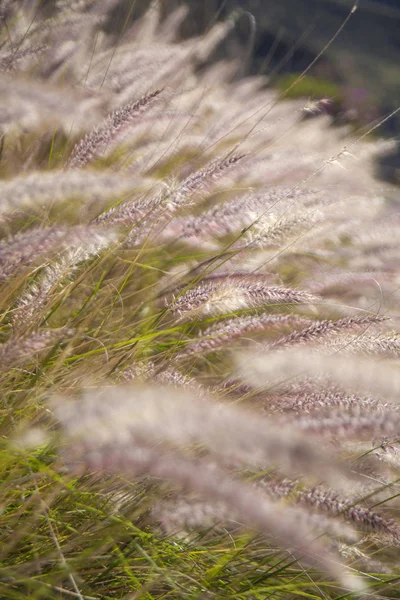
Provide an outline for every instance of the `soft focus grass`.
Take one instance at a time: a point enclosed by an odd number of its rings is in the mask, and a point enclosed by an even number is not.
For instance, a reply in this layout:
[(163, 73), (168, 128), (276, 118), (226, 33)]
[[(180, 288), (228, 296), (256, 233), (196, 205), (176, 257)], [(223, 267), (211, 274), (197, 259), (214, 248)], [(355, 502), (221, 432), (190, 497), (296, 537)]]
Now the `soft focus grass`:
[[(124, 366), (153, 356), (162, 357), (166, 364), (198, 329), (219, 320), (215, 318), (194, 318), (190, 323), (173, 321), (160, 303), (159, 277), (187, 263), (198, 265), (205, 261), (203, 269), (189, 277), (188, 288), (197, 283), (202, 273), (213, 273), (214, 266), (206, 261), (222, 258), (235, 240), (227, 238), (225, 248), (219, 252), (170, 244), (153, 248), (148, 242), (139, 249), (125, 249), (116, 253), (112, 247), (81, 265), (73, 276), (67, 276), (57, 284), (43, 310), (39, 326), (74, 328), (75, 335), (36, 356), (27, 367), (17, 366), (1, 374), (2, 396), (0, 430), (0, 597), (8, 600), (65, 598), (145, 600), (234, 598), (240, 600), (315, 598), (348, 599), (353, 597), (312, 569), (305, 570), (294, 556), (252, 531), (245, 532), (233, 523), (227, 528), (221, 524), (197, 533), (168, 535), (151, 520), (151, 509), (156, 502), (173, 496), (177, 492), (164, 482), (144, 477), (134, 483), (121, 476), (74, 475), (64, 466), (62, 437), (51, 415), (51, 401), (58, 393), (68, 397), (80, 386), (95, 387), (115, 377)], [(5, 141), (7, 160), (0, 163), (1, 179), (12, 178), (24, 169), (34, 146), (34, 167), (46, 171), (62, 168), (74, 142), (64, 132), (40, 130), (33, 132), (8, 135)], [(1, 223), (3, 237), (35, 225), (48, 225), (59, 222), (75, 224), (79, 196), (54, 205), (22, 211)], [(16, 299), (32, 282), (40, 280), (40, 266), (20, 273), (4, 285), (0, 302), (1, 317), (0, 342), (5, 342), (13, 335), (12, 318)], [(376, 592), (378, 598), (400, 598), (399, 579), (393, 575), (367, 573), (371, 594)], [(293, 88), (291, 97), (337, 95), (332, 83), (305, 78)], [(189, 164), (194, 156), (187, 150), (154, 171), (154, 179), (173, 181), (178, 168)], [(285, 285), (296, 285), (308, 272), (291, 257), (288, 264), (278, 265), (277, 274)], [(100, 171), (118, 169), (123, 151), (119, 149), (91, 165)], [(224, 373), (226, 362), (214, 362), (212, 355), (204, 369), (205, 380), (212, 382)], [(282, 78), (279, 84), (282, 91), (291, 86), (292, 80)], [(111, 205), (118, 205), (125, 197), (116, 195)], [(246, 476), (249, 481), (257, 475), (249, 472)], [(141, 193), (140, 185), (132, 193)], [(223, 318), (241, 314), (237, 311)]]

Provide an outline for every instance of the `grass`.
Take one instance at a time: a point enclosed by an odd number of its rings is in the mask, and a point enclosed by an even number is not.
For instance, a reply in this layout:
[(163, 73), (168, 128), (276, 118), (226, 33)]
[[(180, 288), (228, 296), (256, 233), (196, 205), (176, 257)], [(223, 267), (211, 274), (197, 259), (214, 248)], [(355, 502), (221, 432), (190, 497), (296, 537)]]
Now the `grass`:
[[(235, 79), (238, 63), (206, 63), (216, 44), (232, 30), (233, 22), (218, 24), (200, 38), (179, 41), (178, 27), (186, 12), (182, 7), (167, 22), (161, 19), (157, 3), (116, 38), (110, 31), (110, 4), (92, 2), (29, 6), (25, 2), (2, 3), (0, 96), (4, 107), (0, 169), (0, 374), (2, 394), (0, 430), (0, 598), (255, 599), (400, 597), (397, 555), (400, 542), (398, 490), (399, 390), (398, 275), (398, 189), (374, 179), (374, 158), (391, 145), (375, 136), (380, 127), (373, 123), (368, 133), (333, 127), (318, 96), (312, 108), (293, 96), (285, 101), (255, 78)], [(288, 84), (293, 91), (308, 80)]]

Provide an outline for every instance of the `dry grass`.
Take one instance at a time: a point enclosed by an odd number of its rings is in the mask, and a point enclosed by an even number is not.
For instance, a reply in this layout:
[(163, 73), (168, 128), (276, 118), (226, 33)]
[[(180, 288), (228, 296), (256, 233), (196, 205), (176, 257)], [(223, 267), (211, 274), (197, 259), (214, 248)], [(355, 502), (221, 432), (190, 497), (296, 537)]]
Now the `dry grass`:
[(399, 293), (398, 189), (373, 179), (373, 158), (390, 144), (331, 127), (322, 105), (312, 113), (299, 101), (282, 101), (257, 78), (235, 79), (238, 64), (217, 63), (203, 67), (216, 44), (232, 29), (235, 21), (219, 24), (199, 39), (176, 40), (183, 9), (160, 22), (157, 4), (116, 38), (107, 31), (108, 13), (117, 2), (58, 2), (47, 12), (24, 2), (0, 2), (2, 18), (0, 69), (2, 148), (0, 167), (0, 256), (1, 498), (0, 596), (6, 598), (299, 598), (347, 598), (356, 595), (398, 598), (399, 496)]

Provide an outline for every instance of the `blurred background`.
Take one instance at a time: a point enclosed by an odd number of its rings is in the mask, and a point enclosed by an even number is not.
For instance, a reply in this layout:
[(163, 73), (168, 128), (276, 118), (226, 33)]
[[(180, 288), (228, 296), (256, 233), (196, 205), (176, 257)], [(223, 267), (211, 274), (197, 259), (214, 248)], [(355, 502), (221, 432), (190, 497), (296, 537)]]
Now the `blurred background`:
[[(356, 11), (349, 17), (355, 0), (160, 0), (164, 14), (183, 4), (189, 6), (189, 14), (181, 26), (181, 37), (201, 34), (219, 20), (232, 19), (233, 26), (230, 33), (218, 47), (212, 59), (241, 57), (241, 66), (236, 75), (263, 74), (267, 85), (271, 85), (285, 91), (306, 68), (315, 61), (304, 78), (288, 92), (288, 97), (299, 96), (313, 100), (328, 98), (332, 100), (330, 108), (334, 123), (349, 123), (356, 129), (371, 126), (400, 107), (400, 0), (359, 0)], [(400, 146), (381, 159), (381, 177), (400, 183)], [(149, 0), (137, 0), (132, 11), (132, 0), (123, 0), (115, 9), (113, 24), (119, 27), (128, 14), (132, 18), (149, 6)], [(376, 134), (398, 140), (400, 135), (400, 110), (380, 126)], [(325, 47), (341, 28), (346, 23), (329, 47)]]

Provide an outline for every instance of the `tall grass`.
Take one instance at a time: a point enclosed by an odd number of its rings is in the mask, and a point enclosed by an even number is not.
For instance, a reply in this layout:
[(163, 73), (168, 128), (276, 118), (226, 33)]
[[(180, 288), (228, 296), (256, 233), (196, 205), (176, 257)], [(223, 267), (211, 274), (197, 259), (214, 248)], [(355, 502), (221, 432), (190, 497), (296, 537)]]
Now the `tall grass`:
[(322, 101), (311, 107), (300, 100), (282, 101), (257, 78), (237, 79), (238, 63), (208, 63), (214, 48), (235, 24), (221, 22), (201, 37), (179, 42), (178, 30), (186, 9), (181, 8), (162, 21), (157, 3), (116, 37), (107, 24), (117, 1), (59, 1), (50, 6), (2, 0), (1, 64), (0, 244), (1, 509), (0, 588), (1, 598), (146, 598), (300, 598), (400, 597), (397, 559), (400, 542), (398, 490), (399, 458), (399, 251), (398, 190), (373, 178), (373, 157), (391, 144), (331, 126)]

